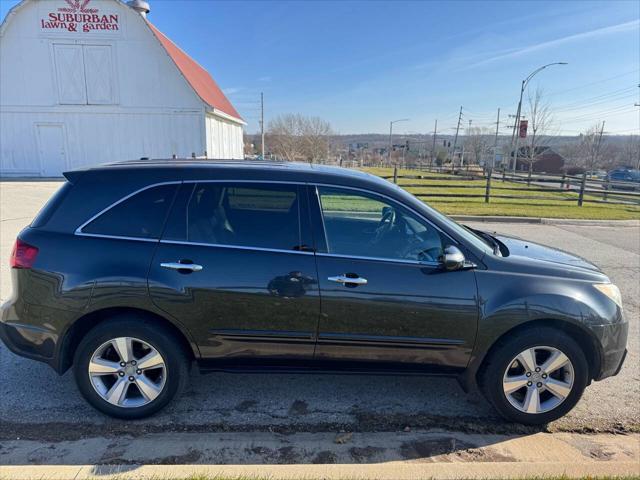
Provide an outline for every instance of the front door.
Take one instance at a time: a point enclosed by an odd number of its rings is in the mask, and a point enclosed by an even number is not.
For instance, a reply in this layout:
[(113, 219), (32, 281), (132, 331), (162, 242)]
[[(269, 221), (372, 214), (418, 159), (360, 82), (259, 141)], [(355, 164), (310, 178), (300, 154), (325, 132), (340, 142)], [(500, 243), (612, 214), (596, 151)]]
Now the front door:
[(340, 188), (318, 187), (312, 210), (322, 218), (313, 225), (320, 224), (327, 243), (317, 255), (318, 274), (322, 299), (322, 309), (316, 352), (316, 359), (374, 362), (381, 366), (399, 366), (441, 371), (462, 369), (466, 366), (472, 349), (477, 327), (478, 309), (474, 272), (470, 270), (447, 272), (440, 267), (438, 259), (444, 247), (455, 242), (430, 223), (397, 203), (371, 193)]
[(64, 171), (68, 169), (63, 125), (59, 124), (36, 124), (39, 157), (41, 168), (41, 174), (45, 177), (60, 177)]
[(224, 182), (183, 183), (176, 199), (150, 270), (149, 281), (150, 292), (156, 305), (182, 323), (192, 334), (204, 358), (248, 360), (261, 357), (283, 360), (312, 358), (320, 306), (314, 255), (311, 246), (305, 187), (289, 184), (276, 184)]

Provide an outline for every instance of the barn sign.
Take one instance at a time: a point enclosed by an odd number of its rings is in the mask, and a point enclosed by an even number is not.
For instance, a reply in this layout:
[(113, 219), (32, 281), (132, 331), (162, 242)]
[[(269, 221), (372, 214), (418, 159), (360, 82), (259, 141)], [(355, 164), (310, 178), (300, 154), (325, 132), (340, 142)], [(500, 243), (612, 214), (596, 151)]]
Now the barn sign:
[[(109, 12), (101, 12), (100, 9), (91, 7), (91, 0), (65, 0), (60, 7), (51, 9), (51, 11), (44, 12), (40, 19), (40, 28), (46, 30), (76, 32), (82, 32), (86, 33), (93, 32), (118, 31), (120, 27), (118, 14)], [(49, 5), (53, 2), (47, 2)]]

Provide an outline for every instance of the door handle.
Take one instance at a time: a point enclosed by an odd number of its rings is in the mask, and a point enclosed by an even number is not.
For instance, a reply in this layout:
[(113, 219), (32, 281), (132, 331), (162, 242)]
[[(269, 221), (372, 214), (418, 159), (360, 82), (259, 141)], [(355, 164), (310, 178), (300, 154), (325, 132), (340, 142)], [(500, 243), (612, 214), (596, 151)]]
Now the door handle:
[(173, 270), (187, 270), (193, 272), (198, 272), (204, 269), (201, 265), (191, 263), (169, 262), (159, 264), (161, 267)]
[(368, 283), (367, 279), (358, 276), (354, 274), (346, 274), (341, 275), (329, 277), (328, 276), (328, 280), (334, 282), (342, 284), (365, 285)]

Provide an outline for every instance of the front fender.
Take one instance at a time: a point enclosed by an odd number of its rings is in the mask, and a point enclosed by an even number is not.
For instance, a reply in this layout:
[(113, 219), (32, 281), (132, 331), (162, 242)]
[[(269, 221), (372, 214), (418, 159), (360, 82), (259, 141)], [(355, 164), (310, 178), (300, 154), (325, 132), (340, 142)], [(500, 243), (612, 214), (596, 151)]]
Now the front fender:
[(466, 371), (461, 379), (462, 386), (467, 390), (474, 387), (476, 373), (493, 345), (514, 329), (543, 322), (548, 325), (557, 325), (564, 329), (579, 330), (583, 336), (588, 336), (599, 357), (603, 355), (604, 339), (601, 334), (603, 326), (610, 326), (624, 323), (622, 311), (617, 305), (593, 287), (591, 282), (543, 276), (525, 275), (502, 275), (489, 272), (479, 272), (478, 284), (480, 307), (480, 315), (475, 345)]

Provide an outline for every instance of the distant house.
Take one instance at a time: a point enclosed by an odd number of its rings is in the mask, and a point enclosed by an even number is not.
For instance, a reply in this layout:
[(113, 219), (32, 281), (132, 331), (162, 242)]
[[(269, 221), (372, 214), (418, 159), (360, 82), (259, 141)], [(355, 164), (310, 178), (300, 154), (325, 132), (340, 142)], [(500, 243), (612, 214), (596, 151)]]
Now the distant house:
[[(546, 146), (540, 146), (535, 148), (535, 159), (533, 165), (533, 172), (542, 173), (562, 173), (565, 163), (565, 158), (554, 150), (552, 147)], [(529, 171), (529, 162), (526, 160), (531, 157), (530, 152), (530, 147), (526, 146), (519, 149), (518, 160), (516, 169), (520, 171)], [(513, 158), (513, 152), (510, 157)]]
[[(66, 170), (93, 164), (146, 157), (159, 158), (202, 156), (217, 159), (243, 159), (243, 127), (245, 123), (208, 72), (147, 20), (148, 2), (132, 0), (127, 4), (119, 0), (23, 0), (12, 8), (0, 26), (0, 176), (33, 176), (56, 177)], [(223, 49), (226, 40), (211, 44)]]

